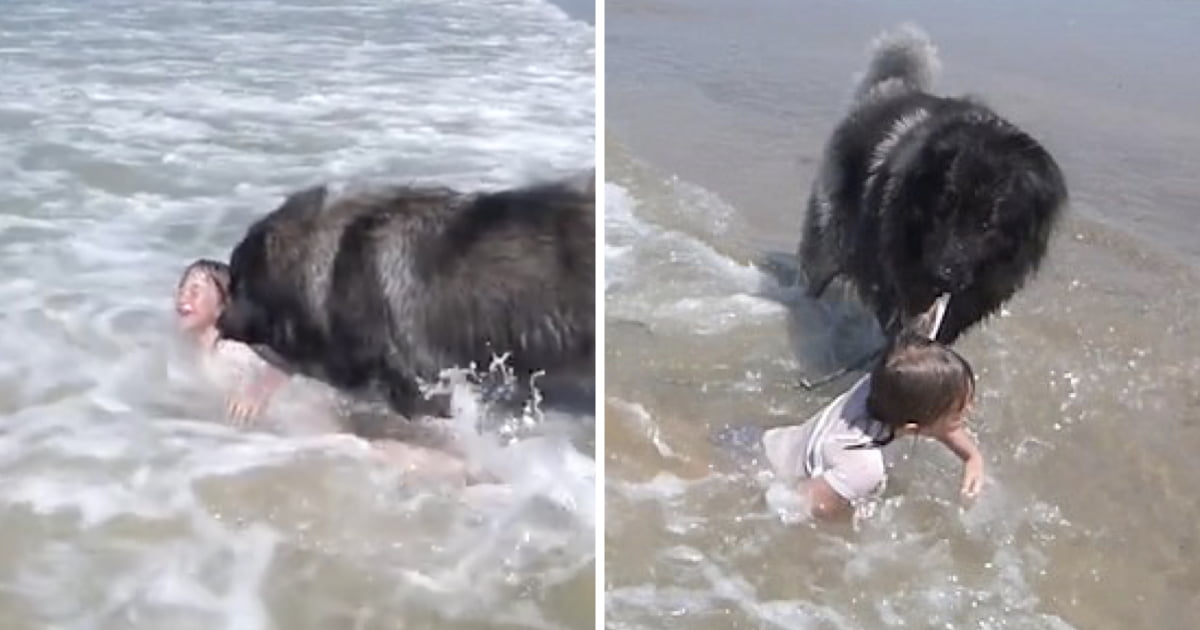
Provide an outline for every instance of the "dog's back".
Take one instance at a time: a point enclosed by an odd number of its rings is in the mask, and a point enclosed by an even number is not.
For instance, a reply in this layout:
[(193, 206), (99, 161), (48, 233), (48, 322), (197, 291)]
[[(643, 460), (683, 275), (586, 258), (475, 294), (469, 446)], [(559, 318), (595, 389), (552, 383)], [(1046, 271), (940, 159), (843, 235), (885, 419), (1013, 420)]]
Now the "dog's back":
[[(432, 233), (414, 243), (408, 260), (413, 267), (414, 291), (422, 296), (413, 311), (393, 313), (394, 324), (420, 331), (426, 343), (446, 353), (445, 361), (486, 361), (492, 353), (512, 352), (513, 365), (520, 369), (553, 369), (591, 357), (594, 329), (595, 266), (594, 261), (594, 197), (564, 181), (468, 196), (449, 206)], [(464, 327), (452, 323), (467, 316)]]
[(891, 144), (917, 120), (912, 115), (936, 98), (928, 93), (941, 67), (936, 49), (925, 33), (912, 24), (904, 24), (895, 30), (882, 33), (869, 43), (867, 68), (857, 76), (849, 110), (833, 131), (824, 149), (824, 154), (809, 197), (799, 253), (800, 262), (811, 294), (819, 296), (836, 276), (847, 273), (848, 254), (856, 249), (861, 232), (876, 229), (863, 214), (868, 211), (860, 202), (873, 162), (878, 160), (877, 150), (891, 136)]
[(348, 390), (380, 390), (398, 412), (408, 414), (420, 411), (419, 379), (436, 379), (440, 369), (477, 363), (485, 368), (493, 354), (513, 353), (511, 364), (519, 371), (569, 369), (588, 373), (593, 363), (594, 309), (594, 201), (581, 177), (517, 189), (471, 194), (440, 187), (393, 187), (336, 194), (323, 187), (299, 192), (254, 226), (235, 250), (230, 266), (238, 279), (223, 334), (249, 342), (266, 344), (301, 371)]
[(858, 83), (852, 108), (833, 132), (810, 197), (799, 255), (812, 295), (819, 295), (837, 275), (847, 276), (888, 334), (926, 310), (940, 292), (954, 295), (938, 340), (951, 343), (960, 333), (999, 308), (1038, 267), (1046, 249), (1049, 234), (1066, 199), (1066, 188), (1055, 161), (1036, 141), (977, 101), (932, 95), (927, 91), (939, 65), (932, 45), (920, 31), (909, 26), (876, 39), (868, 69)]

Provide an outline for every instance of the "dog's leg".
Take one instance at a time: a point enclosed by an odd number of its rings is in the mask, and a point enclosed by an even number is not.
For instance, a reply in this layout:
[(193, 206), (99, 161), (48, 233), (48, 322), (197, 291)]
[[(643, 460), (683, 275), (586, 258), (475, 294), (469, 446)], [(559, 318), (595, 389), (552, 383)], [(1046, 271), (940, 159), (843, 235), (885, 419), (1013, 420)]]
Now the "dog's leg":
[(904, 318), (900, 310), (896, 306), (894, 301), (889, 294), (881, 290), (877, 286), (859, 294), (864, 302), (875, 305), (874, 312), (878, 325), (885, 338), (892, 338), (900, 332)]
[(768, 251), (755, 263), (762, 271), (772, 277), (780, 287), (795, 287), (805, 282), (807, 288), (806, 292), (811, 297), (815, 299), (819, 297), (833, 280), (840, 274), (840, 270), (825, 273), (817, 279), (818, 286), (814, 287), (804, 270), (798, 256), (792, 253), (777, 251)]
[(815, 235), (807, 236), (800, 248), (800, 257), (799, 274), (803, 279), (806, 285), (806, 294), (810, 299), (819, 300), (833, 280), (844, 272), (836, 258), (828, 251), (828, 245), (818, 241), (821, 237)]
[[(892, 338), (898, 333), (901, 327), (901, 317), (886, 295), (876, 292), (869, 294), (861, 294), (862, 299), (869, 302), (876, 301), (879, 305), (876, 315), (885, 338)], [(878, 358), (886, 346), (881, 346), (839, 369), (815, 379), (801, 379), (801, 386), (808, 391), (829, 383), (851, 372), (861, 369)]]
[(772, 277), (780, 287), (791, 287), (797, 285), (800, 281), (802, 274), (798, 257), (793, 253), (778, 251), (768, 251), (755, 263), (762, 271)]
[(821, 276), (815, 276), (808, 281), (808, 295), (814, 299), (819, 299), (835, 278), (840, 275), (840, 271), (835, 269), (827, 272)]
[(837, 253), (838, 244), (830, 240), (840, 241), (839, 232), (828, 225), (834, 212), (831, 202), (818, 187), (814, 187), (808, 201), (802, 239), (798, 249), (799, 268), (807, 285), (806, 290), (808, 296), (813, 299), (819, 299), (829, 285), (842, 271), (841, 257)]
[(823, 242), (823, 237), (814, 230), (807, 230), (799, 249), (799, 275), (806, 284), (806, 293), (810, 299), (819, 299), (831, 283), (842, 271), (828, 250), (828, 245)]

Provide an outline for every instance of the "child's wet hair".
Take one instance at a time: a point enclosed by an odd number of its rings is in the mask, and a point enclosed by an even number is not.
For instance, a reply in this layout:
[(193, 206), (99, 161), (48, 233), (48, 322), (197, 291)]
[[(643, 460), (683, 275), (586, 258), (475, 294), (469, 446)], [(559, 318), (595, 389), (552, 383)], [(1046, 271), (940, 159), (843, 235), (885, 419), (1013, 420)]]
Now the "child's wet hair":
[(213, 282), (217, 289), (222, 306), (228, 302), (230, 290), (230, 270), (227, 264), (219, 261), (208, 259), (198, 259), (190, 264), (183, 272), (177, 286), (177, 290), (183, 286), (189, 276), (197, 272), (206, 274)]
[(867, 408), (872, 417), (896, 429), (911, 421), (919, 426), (927, 426), (952, 413), (960, 410), (973, 398), (975, 382), (972, 368), (966, 360), (951, 348), (918, 334), (906, 332), (896, 337), (890, 344), (872, 373)]

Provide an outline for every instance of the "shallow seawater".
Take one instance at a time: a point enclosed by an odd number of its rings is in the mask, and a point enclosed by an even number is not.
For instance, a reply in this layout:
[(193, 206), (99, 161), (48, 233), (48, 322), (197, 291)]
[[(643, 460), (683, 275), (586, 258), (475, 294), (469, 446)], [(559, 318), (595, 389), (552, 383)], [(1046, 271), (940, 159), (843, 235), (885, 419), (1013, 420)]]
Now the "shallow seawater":
[[(0, 198), (0, 480), (0, 626), (7, 628), (360, 628), (591, 627), (594, 613), (594, 462), (588, 441), (562, 430), (510, 444), (472, 434), (480, 411), (467, 389), (455, 425), (482, 446), (477, 455), (507, 483), (460, 491), (412, 481), (372, 455), (365, 442), (345, 436), (291, 436), (236, 430), (222, 422), (221, 400), (205, 400), (184, 382), (173, 347), (172, 294), (183, 266), (197, 257), (225, 258), (246, 227), (296, 188), (327, 180), (431, 181), (469, 188), (494, 188), (588, 168), (594, 160), (594, 29), (542, 0), (349, 2), (287, 1), (150, 3), (106, 0), (86, 3), (10, 1), (0, 16), (0, 172), (6, 180)], [(586, 430), (592, 417), (550, 421)]]
[[(1030, 6), (926, 1), (909, 5), (828, 2), (741, 4), (710, 0), (698, 2), (609, 3), (607, 12), (606, 385), (606, 611), (612, 628), (1186, 628), (1200, 609), (1200, 573), (1195, 558), (1200, 501), (1189, 488), (1200, 473), (1193, 451), (1200, 439), (1198, 300), (1200, 273), (1187, 193), (1200, 160), (1196, 92), (1167, 60), (1199, 52), (1184, 34), (1200, 15), (1176, 3), (1062, 3), (1029, 22)], [(754, 264), (767, 252), (796, 250), (805, 195), (825, 138), (840, 113), (870, 36), (906, 18), (924, 26), (941, 48), (946, 91), (979, 93), (1047, 142), (1067, 172), (1074, 200), (1041, 273), (1004, 311), (958, 344), (980, 377), (973, 429), (987, 460), (988, 484), (974, 505), (957, 501), (960, 463), (937, 443), (905, 439), (888, 448), (891, 476), (885, 497), (850, 528), (787, 522), (767, 498), (771, 480), (746, 452), (716, 438), (729, 428), (800, 423), (849, 385), (853, 376), (810, 393), (797, 383), (854, 358), (880, 341), (872, 318), (843, 291), (812, 302)]]

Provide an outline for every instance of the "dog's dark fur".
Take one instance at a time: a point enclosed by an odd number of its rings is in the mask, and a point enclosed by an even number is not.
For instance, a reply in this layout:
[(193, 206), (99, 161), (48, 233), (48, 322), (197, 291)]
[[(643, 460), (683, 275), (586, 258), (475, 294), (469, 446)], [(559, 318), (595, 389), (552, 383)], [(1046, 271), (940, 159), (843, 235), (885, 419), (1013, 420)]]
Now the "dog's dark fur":
[(934, 48), (923, 33), (910, 25), (876, 39), (867, 71), (858, 84), (852, 109), (832, 134), (809, 199), (799, 256), (811, 296), (819, 296), (836, 276), (845, 276), (874, 312), (886, 335), (893, 335), (928, 309), (939, 294), (947, 292), (953, 297), (937, 340), (951, 344), (965, 331), (999, 309), (1038, 269), (1067, 196), (1065, 181), (1054, 159), (1037, 141), (978, 102), (965, 98), (938, 97), (927, 92), (939, 67)]
[(445, 407), (426, 401), (419, 391), (419, 380), (436, 382), (440, 369), (470, 365), (486, 369), (494, 355), (512, 352), (509, 362), (519, 377), (537, 370), (590, 383), (594, 373), (594, 174), (496, 192), (469, 194), (443, 187), (396, 187), (337, 196), (323, 185), (292, 194), (280, 207), (251, 226), (232, 254), (230, 300), (217, 325), (223, 337), (267, 347), (288, 369), (317, 378), (349, 392), (381, 395), (402, 415), (446, 413)]

